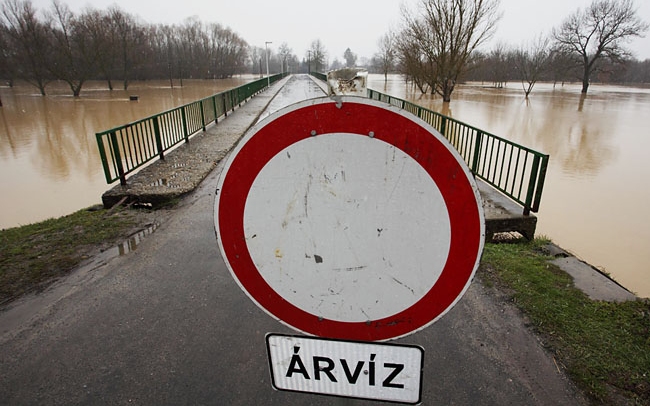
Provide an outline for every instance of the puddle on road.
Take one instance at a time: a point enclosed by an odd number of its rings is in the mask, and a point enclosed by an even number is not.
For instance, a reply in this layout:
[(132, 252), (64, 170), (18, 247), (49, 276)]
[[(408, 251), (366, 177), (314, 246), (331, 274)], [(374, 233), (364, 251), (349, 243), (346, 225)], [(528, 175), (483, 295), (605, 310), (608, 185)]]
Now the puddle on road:
[(157, 223), (153, 223), (146, 228), (132, 235), (126, 240), (121, 243), (116, 247), (118, 256), (122, 256), (136, 250), (138, 246), (145, 238), (153, 233), (157, 229), (159, 225)]

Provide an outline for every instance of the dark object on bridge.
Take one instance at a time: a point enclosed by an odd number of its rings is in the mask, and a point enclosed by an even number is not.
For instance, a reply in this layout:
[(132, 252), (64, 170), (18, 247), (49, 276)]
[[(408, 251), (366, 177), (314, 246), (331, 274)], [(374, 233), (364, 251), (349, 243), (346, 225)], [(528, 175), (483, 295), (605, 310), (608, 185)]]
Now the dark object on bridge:
[(139, 100), (139, 96), (137, 95), (130, 95), (129, 98), (130, 101), (137, 101)]
[(362, 68), (345, 68), (343, 69), (335, 70), (327, 73), (328, 96), (354, 95), (363, 97), (367, 97), (367, 77), (368, 73), (366, 69)]

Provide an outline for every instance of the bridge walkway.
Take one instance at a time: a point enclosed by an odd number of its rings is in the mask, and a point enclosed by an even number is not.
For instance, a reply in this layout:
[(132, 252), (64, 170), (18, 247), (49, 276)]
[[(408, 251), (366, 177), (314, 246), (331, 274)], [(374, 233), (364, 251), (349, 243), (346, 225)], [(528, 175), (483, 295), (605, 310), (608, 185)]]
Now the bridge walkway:
[[(164, 160), (157, 160), (130, 177), (126, 185), (117, 185), (105, 193), (102, 198), (105, 207), (110, 207), (118, 203), (134, 203), (151, 205), (157, 207), (168, 204), (197, 188), (200, 183), (217, 165), (255, 123), (286, 106), (306, 99), (326, 96), (326, 83), (306, 75), (293, 75), (279, 81), (238, 108), (226, 118), (192, 137), (189, 143), (184, 144), (168, 153)], [(534, 215), (522, 215), (521, 207), (478, 178), (477, 182), (483, 201), (486, 223), (486, 240), (490, 241), (496, 233), (517, 232), (530, 240), (534, 237), (537, 219)]]

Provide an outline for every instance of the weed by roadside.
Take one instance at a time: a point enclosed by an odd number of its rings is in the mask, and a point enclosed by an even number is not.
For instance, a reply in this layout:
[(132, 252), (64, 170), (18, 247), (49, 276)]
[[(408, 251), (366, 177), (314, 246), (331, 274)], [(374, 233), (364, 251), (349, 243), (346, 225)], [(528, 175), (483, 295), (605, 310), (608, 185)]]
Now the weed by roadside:
[(497, 286), (508, 292), (514, 303), (526, 313), (536, 329), (560, 363), (564, 366), (576, 384), (588, 394), (596, 404), (637, 404), (650, 405), (650, 300), (642, 300), (620, 303), (593, 301), (573, 285), (571, 277), (561, 270), (548, 262), (552, 258), (544, 254), (540, 247), (549, 241), (537, 240), (529, 243), (486, 244), (482, 260), (481, 276), (487, 285)]
[(68, 273), (83, 260), (112, 246), (155, 221), (155, 213), (149, 210), (140, 210), (118, 207), (110, 210), (95, 208), (81, 210), (66, 216), (20, 227), (0, 230), (0, 304), (6, 303), (26, 293), (42, 289), (58, 278)]

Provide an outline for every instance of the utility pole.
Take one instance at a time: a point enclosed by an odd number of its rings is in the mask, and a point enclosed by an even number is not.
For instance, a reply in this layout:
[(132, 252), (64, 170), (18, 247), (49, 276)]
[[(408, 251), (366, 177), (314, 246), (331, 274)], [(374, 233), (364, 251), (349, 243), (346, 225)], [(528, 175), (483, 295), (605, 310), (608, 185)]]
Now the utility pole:
[(311, 50), (308, 50), (308, 73), (310, 76), (311, 72)]
[(268, 44), (272, 44), (272, 42), (267, 42), (269, 41), (265, 42), (266, 54), (266, 62), (267, 80), (267, 86), (270, 87), (269, 67), (268, 56)]

